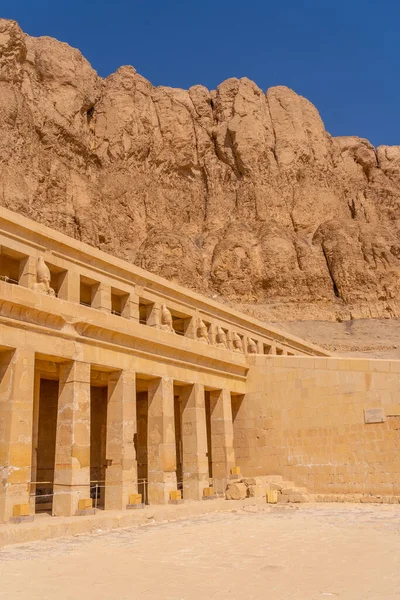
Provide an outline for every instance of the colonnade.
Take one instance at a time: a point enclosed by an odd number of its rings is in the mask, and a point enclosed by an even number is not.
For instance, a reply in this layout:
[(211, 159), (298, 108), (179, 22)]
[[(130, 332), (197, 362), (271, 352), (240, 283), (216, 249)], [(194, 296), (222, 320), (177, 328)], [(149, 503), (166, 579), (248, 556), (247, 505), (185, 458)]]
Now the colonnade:
[[(229, 389), (211, 389), (200, 383), (176, 382), (170, 376), (156, 377), (127, 370), (107, 370), (106, 374), (107, 394), (104, 509), (109, 510), (122, 510), (128, 505), (130, 496), (138, 492), (138, 471), (135, 439), (137, 435), (136, 386), (138, 378), (146, 383), (148, 402), (147, 427), (147, 494), (149, 504), (160, 504), (168, 502), (170, 493), (182, 485), (184, 499), (201, 500), (204, 488), (210, 485), (210, 463), (208, 451), (212, 447), (212, 480), (217, 492), (222, 492), (235, 461), (231, 400)], [(34, 513), (35, 480), (36, 476), (35, 441), (38, 436), (38, 407), (40, 389), (34, 351), (17, 349), (0, 351), (0, 521), (8, 521), (16, 512), (15, 507), (30, 505), (30, 513)], [(58, 403), (55, 448), (52, 512), (54, 516), (74, 516), (81, 506), (90, 505), (91, 423), (91, 376), (94, 366), (87, 362), (72, 359), (61, 363), (58, 358), (57, 368), (58, 388)], [(177, 392), (180, 398), (180, 441), (182, 466), (182, 482), (177, 481), (176, 401)], [(206, 411), (206, 390), (209, 407)]]

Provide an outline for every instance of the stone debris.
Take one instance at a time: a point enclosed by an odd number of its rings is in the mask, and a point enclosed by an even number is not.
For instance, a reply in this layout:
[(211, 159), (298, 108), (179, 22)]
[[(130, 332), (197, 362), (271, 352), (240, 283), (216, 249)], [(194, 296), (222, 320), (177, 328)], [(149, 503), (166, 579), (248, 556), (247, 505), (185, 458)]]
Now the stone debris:
[(231, 500), (241, 500), (247, 498), (247, 486), (243, 483), (238, 483), (229, 483), (227, 487), (226, 494), (226, 499)]
[(278, 493), (278, 503), (297, 503), (310, 502), (310, 497), (307, 493), (306, 488), (302, 487), (298, 487), (292, 482), (283, 480), (282, 476), (276, 475), (269, 475), (271, 476), (245, 478), (244, 477), (234, 483), (229, 483), (227, 487), (225, 497), (229, 500), (233, 499), (256, 498), (266, 497), (268, 490), (276, 490)]

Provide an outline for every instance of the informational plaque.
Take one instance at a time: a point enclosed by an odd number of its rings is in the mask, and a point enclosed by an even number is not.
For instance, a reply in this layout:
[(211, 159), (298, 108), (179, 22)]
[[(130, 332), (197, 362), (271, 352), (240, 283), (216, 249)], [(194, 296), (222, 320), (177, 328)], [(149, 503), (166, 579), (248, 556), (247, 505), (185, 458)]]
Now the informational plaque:
[(385, 420), (384, 412), (382, 408), (375, 408), (371, 409), (365, 409), (364, 412), (364, 419), (366, 424), (379, 423), (383, 423)]

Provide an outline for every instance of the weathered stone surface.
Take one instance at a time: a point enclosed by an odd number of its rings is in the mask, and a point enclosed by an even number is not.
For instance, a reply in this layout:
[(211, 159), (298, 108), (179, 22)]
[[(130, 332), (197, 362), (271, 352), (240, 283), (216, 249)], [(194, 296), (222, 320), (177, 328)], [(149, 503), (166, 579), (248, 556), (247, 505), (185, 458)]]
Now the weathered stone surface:
[(286, 87), (272, 87), (266, 94), (248, 79), (228, 79), (212, 92), (199, 85), (186, 90), (155, 87), (131, 67), (122, 67), (103, 81), (78, 51), (49, 37), (30, 38), (12, 21), (0, 20), (0, 204), (173, 280), (210, 295), (246, 305), (246, 309), (268, 319), (307, 318), (391, 317), (400, 315), (399, 286), (400, 147), (373, 147), (366, 139), (329, 136), (315, 106)]
[(247, 498), (247, 486), (243, 483), (229, 483), (226, 490), (225, 496), (227, 500), (241, 500)]

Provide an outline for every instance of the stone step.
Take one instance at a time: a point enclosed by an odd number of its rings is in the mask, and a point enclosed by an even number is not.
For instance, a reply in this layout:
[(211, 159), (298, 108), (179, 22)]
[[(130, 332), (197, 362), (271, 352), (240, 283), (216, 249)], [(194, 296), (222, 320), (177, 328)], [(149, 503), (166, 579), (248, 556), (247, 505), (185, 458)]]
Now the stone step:
[(266, 482), (271, 483), (278, 483), (283, 482), (283, 477), (279, 475), (266, 475), (268, 476), (263, 476), (263, 478)]
[(295, 487), (295, 486), (294, 482), (288, 481), (284, 481), (280, 482), (273, 482), (269, 483), (270, 489), (272, 490), (276, 490), (279, 492), (283, 490), (284, 489), (291, 489)]
[(294, 493), (290, 494), (278, 494), (278, 498), (277, 499), (278, 503), (306, 503), (311, 501), (310, 497), (306, 494)]
[(286, 486), (281, 490), (282, 494), (286, 495), (291, 494), (306, 494), (308, 490), (304, 487), (299, 487), (292, 485), (290, 486)]
[(235, 481), (229, 481), (225, 495), (226, 499), (243, 499), (247, 497), (265, 497), (268, 490), (274, 490), (278, 492), (278, 503), (303, 503), (312, 501), (307, 493), (307, 489), (304, 487), (296, 486), (294, 482), (286, 480), (280, 475), (268, 475), (266, 476), (242, 477)]

